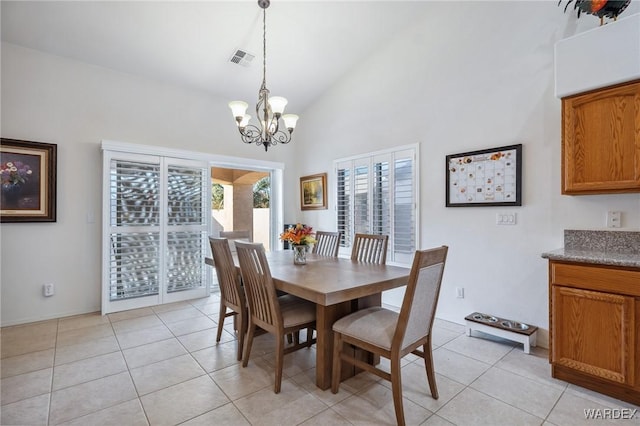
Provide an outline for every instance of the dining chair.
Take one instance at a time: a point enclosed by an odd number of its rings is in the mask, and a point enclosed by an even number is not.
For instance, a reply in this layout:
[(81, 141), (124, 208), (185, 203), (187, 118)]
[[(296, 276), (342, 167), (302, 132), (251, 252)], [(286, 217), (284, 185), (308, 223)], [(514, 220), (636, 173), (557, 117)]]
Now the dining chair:
[[(380, 307), (372, 307), (357, 311), (340, 319), (333, 324), (334, 340), (332, 383), (332, 393), (338, 393), (341, 374), (341, 361), (344, 361), (391, 382), (397, 425), (405, 425), (404, 417), (401, 378), (401, 358), (410, 353), (424, 358), (428, 382), (432, 398), (438, 399), (438, 394), (433, 363), (432, 348), (432, 330), (448, 249), (447, 245), (438, 248), (416, 251), (400, 313)], [(346, 343), (391, 360), (391, 369), (389, 373), (356, 358), (342, 349)], [(422, 345), (422, 350), (417, 349)]]
[[(274, 392), (279, 394), (281, 387), (283, 364), (283, 358), (285, 354), (310, 346), (316, 342), (313, 333), (308, 333), (304, 342), (299, 341), (299, 331), (303, 329), (315, 329), (316, 313), (315, 304), (289, 294), (278, 297), (266, 257), (264, 247), (261, 243), (250, 243), (238, 241), (236, 245), (239, 263), (249, 311), (249, 319), (247, 333), (242, 362), (243, 368), (248, 365), (254, 335), (258, 327), (276, 336), (276, 362)], [(291, 333), (296, 337), (292, 346), (285, 347), (284, 338)]]
[(342, 232), (319, 231), (315, 231), (315, 238), (316, 242), (313, 247), (312, 252), (319, 255), (326, 256), (337, 257), (338, 255), (339, 248), (341, 236)]
[(237, 269), (234, 263), (230, 247), (226, 238), (217, 238), (209, 237), (209, 240), (214, 262), (214, 266), (218, 280), (221, 296), (216, 342), (220, 342), (225, 317), (234, 316), (236, 320), (235, 324), (238, 334), (238, 344), (237, 359), (241, 361), (248, 320), (248, 315), (245, 294)]
[(356, 233), (352, 247), (351, 259), (366, 262), (380, 264), (385, 264), (386, 262), (387, 247), (388, 243), (388, 235), (377, 235)]

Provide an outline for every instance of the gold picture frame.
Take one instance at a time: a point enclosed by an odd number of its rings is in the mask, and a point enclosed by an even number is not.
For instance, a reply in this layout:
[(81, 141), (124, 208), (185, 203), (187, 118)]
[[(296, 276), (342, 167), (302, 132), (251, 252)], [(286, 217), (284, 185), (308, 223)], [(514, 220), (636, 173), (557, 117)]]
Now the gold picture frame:
[(57, 145), (37, 142), (2, 138), (0, 144), (0, 185), (1, 189), (0, 208), (0, 222), (4, 223), (19, 222), (56, 222), (56, 177)]
[(300, 177), (300, 196), (301, 210), (314, 210), (327, 209), (327, 173), (318, 174)]

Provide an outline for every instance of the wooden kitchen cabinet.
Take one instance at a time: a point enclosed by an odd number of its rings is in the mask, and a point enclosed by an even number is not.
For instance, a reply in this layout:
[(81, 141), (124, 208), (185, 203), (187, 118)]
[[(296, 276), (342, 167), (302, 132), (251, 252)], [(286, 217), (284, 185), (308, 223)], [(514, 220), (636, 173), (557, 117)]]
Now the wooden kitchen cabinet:
[(640, 269), (551, 261), (549, 265), (550, 287), (550, 361), (552, 365), (552, 376), (635, 404), (640, 404)]
[(562, 193), (570, 195), (636, 192), (640, 192), (640, 80), (568, 97), (562, 98)]

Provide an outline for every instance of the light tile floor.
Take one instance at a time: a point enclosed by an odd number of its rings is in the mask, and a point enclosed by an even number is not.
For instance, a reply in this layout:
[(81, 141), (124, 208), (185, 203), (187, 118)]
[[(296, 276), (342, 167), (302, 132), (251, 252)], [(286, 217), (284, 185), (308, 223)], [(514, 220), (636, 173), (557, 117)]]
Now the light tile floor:
[[(1, 408), (0, 425), (191, 425), (373, 425), (396, 424), (390, 384), (372, 375), (363, 373), (343, 383), (338, 394), (319, 390), (314, 383), (315, 349), (304, 349), (286, 356), (281, 394), (273, 394), (274, 366), (274, 339), (269, 335), (262, 335), (255, 340), (250, 363), (245, 369), (236, 360), (236, 342), (231, 321), (227, 320), (221, 343), (215, 344), (219, 296), (213, 295), (208, 298), (102, 316), (90, 314), (1, 329)], [(431, 399), (422, 360), (412, 355), (406, 357), (402, 368), (404, 404), (407, 423), (427, 425), (587, 425), (609, 424), (608, 420), (586, 420), (585, 409), (639, 410), (634, 419), (610, 421), (619, 424), (640, 424), (640, 408), (551, 378), (546, 351), (535, 347), (530, 355), (524, 354), (521, 345), (493, 338), (466, 337), (463, 325), (437, 320), (433, 330), (434, 360), (440, 399)]]

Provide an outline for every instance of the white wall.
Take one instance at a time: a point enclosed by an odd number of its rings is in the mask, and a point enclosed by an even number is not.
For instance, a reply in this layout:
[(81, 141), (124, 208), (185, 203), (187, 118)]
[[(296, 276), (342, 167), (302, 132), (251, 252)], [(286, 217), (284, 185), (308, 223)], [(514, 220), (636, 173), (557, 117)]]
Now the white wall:
[[(539, 256), (542, 252), (562, 247), (564, 228), (603, 228), (607, 210), (621, 210), (624, 216), (624, 227), (640, 227), (640, 198), (639, 194), (584, 196), (560, 196), (561, 101), (554, 97), (553, 50), (555, 41), (599, 25), (596, 18), (584, 15), (577, 21), (574, 13), (564, 14), (555, 2), (456, 2), (434, 4), (434, 10), (421, 22), (400, 34), (343, 79), (304, 115), (306, 121), (297, 134), (308, 145), (330, 144), (331, 149), (314, 150), (314, 161), (301, 169), (300, 174), (330, 171), (330, 184), (335, 178), (330, 166), (333, 159), (404, 144), (420, 142), (420, 248), (447, 244), (450, 248), (437, 316), (460, 324), (468, 313), (479, 311), (518, 320), (548, 328), (547, 262)], [(518, 143), (523, 144), (523, 207), (445, 208), (445, 155)], [(320, 229), (335, 229), (335, 202), (332, 198), (328, 211), (305, 213), (303, 220)], [(497, 212), (517, 212), (517, 226), (495, 226)], [(396, 292), (383, 298), (386, 303), (399, 305), (402, 296)], [(465, 287), (465, 299), (456, 299), (454, 287)], [(625, 14), (639, 11), (637, 1)], [(607, 52), (593, 52), (605, 58)]]
[[(101, 140), (105, 139), (271, 161), (286, 162), (292, 151), (275, 149), (266, 154), (262, 148), (241, 143), (225, 99), (164, 84), (3, 43), (2, 48), (1, 103), (2, 137), (58, 144), (57, 222), (37, 224), (1, 224), (1, 322), (2, 326), (100, 310), (101, 226)], [(48, 281), (55, 284), (56, 294), (49, 298), (42, 297), (41, 286)], [(285, 205), (297, 206), (297, 198), (290, 198), (285, 195)], [(95, 223), (88, 223), (87, 215), (95, 215)]]

